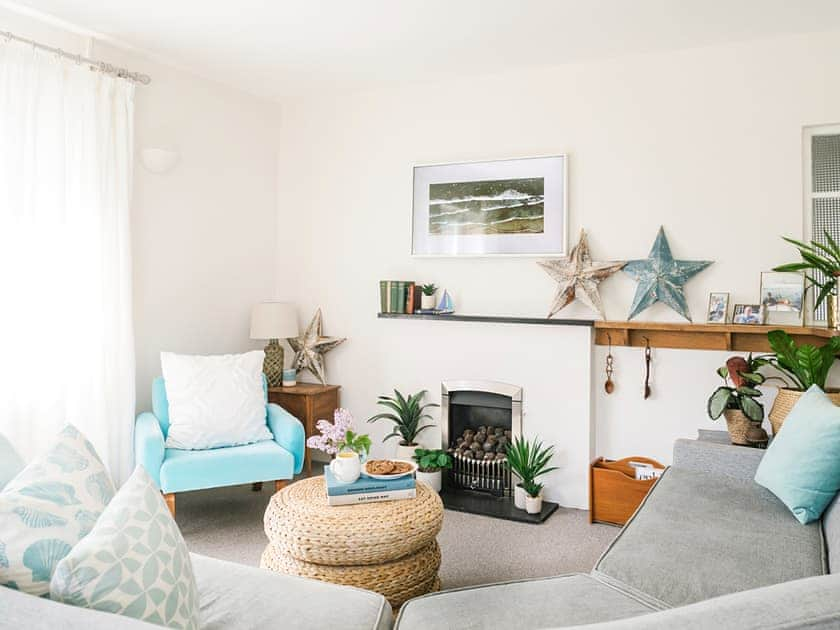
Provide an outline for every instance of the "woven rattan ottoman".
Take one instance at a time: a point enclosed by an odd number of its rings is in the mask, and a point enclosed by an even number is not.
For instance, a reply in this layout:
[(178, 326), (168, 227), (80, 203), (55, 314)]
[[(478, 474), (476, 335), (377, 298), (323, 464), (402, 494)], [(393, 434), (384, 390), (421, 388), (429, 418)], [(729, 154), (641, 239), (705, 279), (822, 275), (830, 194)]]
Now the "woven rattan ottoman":
[(324, 478), (319, 476), (291, 484), (273, 496), (265, 513), (264, 523), (269, 542), (262, 556), (261, 567), (282, 573), (314, 578), (329, 582), (369, 589), (383, 594), (395, 609), (408, 599), (439, 589), (440, 550), (435, 539), (442, 525), (443, 506), (438, 494), (422, 483), (417, 483), (417, 497), (413, 499), (343, 506), (329, 506), (326, 501)]

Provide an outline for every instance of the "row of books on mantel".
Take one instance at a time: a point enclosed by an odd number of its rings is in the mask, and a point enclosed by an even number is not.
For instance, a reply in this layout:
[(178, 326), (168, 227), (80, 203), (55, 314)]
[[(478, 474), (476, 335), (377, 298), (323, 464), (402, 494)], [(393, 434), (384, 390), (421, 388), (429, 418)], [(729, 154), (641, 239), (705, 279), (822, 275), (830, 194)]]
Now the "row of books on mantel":
[(326, 483), (328, 505), (334, 506), (408, 499), (416, 498), (416, 484), (414, 475), (408, 475), (395, 479), (381, 480), (363, 476), (351, 483), (342, 483), (336, 479), (329, 467), (325, 467), (324, 472)]
[(421, 310), (421, 298), (422, 292), (421, 285), (411, 281), (380, 281), (380, 313), (399, 313), (412, 314)]

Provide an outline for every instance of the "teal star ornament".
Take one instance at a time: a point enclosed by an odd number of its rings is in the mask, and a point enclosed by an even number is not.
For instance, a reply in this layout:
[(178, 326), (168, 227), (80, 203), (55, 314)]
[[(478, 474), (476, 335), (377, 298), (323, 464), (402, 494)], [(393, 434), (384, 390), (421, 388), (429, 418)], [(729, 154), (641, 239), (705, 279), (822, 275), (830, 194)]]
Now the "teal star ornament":
[(657, 302), (661, 301), (691, 322), (691, 318), (683, 288), (687, 281), (710, 265), (713, 261), (694, 261), (674, 260), (663, 227), (661, 227), (647, 259), (629, 261), (622, 270), (637, 281), (638, 285), (628, 319), (632, 319), (640, 313)]

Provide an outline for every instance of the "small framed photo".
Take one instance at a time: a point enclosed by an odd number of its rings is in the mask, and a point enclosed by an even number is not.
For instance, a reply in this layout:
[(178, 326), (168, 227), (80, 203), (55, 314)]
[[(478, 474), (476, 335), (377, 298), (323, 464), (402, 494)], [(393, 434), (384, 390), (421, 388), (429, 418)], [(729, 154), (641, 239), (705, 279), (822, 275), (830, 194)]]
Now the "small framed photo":
[(801, 273), (789, 272), (774, 272), (762, 272), (760, 292), (761, 300), (767, 323), (790, 324), (803, 324), (804, 307), (803, 309), (805, 289), (804, 277)]
[(736, 304), (734, 308), (733, 317), (733, 323), (737, 324), (760, 325), (764, 323), (764, 313), (760, 304), (751, 305), (749, 304)]
[(709, 304), (707, 315), (707, 323), (718, 324), (723, 324), (727, 323), (727, 318), (729, 302), (729, 293), (714, 293), (710, 293)]

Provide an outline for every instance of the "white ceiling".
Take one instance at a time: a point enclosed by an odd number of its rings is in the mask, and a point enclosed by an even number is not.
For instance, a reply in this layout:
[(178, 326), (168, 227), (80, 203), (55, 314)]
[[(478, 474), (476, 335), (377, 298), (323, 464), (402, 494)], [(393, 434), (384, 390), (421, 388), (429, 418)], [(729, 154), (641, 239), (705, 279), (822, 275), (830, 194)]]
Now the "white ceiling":
[(195, 73), (264, 97), (279, 99), (302, 91), (364, 88), (391, 81), (418, 80), (487, 73), (524, 66), (554, 64), (765, 37), (840, 28), (840, 0), (108, 0), (16, 0), (19, 4), (102, 34)]

